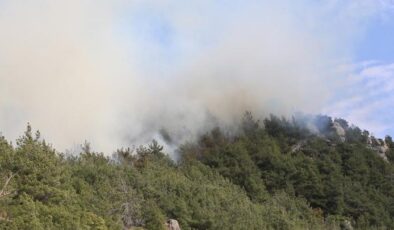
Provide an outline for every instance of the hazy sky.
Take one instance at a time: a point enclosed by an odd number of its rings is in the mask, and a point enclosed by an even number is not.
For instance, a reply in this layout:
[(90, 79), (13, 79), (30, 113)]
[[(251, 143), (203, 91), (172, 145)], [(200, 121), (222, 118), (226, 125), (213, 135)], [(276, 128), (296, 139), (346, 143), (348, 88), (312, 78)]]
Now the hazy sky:
[(110, 151), (118, 147), (145, 142), (158, 137), (158, 130), (165, 128), (180, 142), (218, 124), (225, 126), (231, 124), (246, 110), (251, 110), (260, 117), (270, 113), (285, 115), (300, 111), (308, 113), (323, 113), (336, 117), (342, 117), (380, 137), (386, 134), (394, 135), (394, 2), (390, 0), (281, 0), (277, 1), (229, 0), (208, 1), (204, 0), (179, 1), (173, 0), (62, 0), (0, 0), (0, 132), (12, 141), (23, 132), (27, 122), (41, 130), (42, 135), (62, 151), (88, 139), (99, 151)]
[(371, 131), (376, 135), (382, 137), (388, 134), (394, 136), (394, 42), (394, 1), (375, 1), (375, 3), (381, 7), (380, 13), (364, 22), (364, 31), (359, 38), (354, 41), (354, 51), (348, 65), (344, 68), (350, 68), (351, 73), (345, 76), (349, 82), (344, 89), (341, 90), (325, 108), (323, 112), (346, 118), (355, 124)]

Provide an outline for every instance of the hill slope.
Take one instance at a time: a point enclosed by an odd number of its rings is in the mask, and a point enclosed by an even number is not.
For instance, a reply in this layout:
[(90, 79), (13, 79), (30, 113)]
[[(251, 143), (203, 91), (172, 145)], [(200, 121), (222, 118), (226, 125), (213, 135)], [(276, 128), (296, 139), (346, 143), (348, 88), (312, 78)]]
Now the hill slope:
[(148, 229), (164, 229), (166, 218), (177, 219), (183, 229), (344, 229), (353, 227), (357, 229), (394, 229), (394, 144), (389, 136), (383, 141), (370, 136), (368, 132), (350, 126), (343, 120), (320, 116), (289, 120), (272, 116), (262, 122), (255, 121), (250, 113), (246, 113), (238, 133), (229, 135), (226, 131), (217, 128), (200, 137), (196, 142), (185, 144), (179, 148), (180, 160), (176, 163), (163, 154), (163, 148), (154, 140), (151, 145), (134, 149), (119, 149), (111, 158), (91, 151), (89, 145), (85, 144), (79, 156), (68, 156), (57, 152), (40, 138), (39, 132), (33, 135), (30, 126), (14, 147), (3, 136), (0, 140), (0, 166), (4, 187), (0, 194), (0, 229), (129, 229), (137, 227)]

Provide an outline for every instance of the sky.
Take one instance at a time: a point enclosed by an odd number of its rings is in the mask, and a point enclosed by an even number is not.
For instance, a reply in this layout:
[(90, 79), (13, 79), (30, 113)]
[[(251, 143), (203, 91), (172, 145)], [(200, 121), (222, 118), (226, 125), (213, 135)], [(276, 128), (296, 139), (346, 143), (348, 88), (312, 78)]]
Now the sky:
[(383, 137), (386, 135), (394, 136), (394, 43), (394, 1), (375, 1), (384, 8), (374, 17), (365, 22), (365, 28), (360, 38), (355, 41), (355, 47), (352, 59), (348, 66), (344, 67), (351, 70), (350, 74), (345, 76), (349, 82), (333, 99), (321, 112), (336, 116), (346, 118), (354, 124), (365, 129), (369, 130), (376, 136)]
[(10, 140), (14, 140), (23, 133), (27, 123), (40, 130), (45, 139), (61, 150), (72, 148), (87, 140), (99, 151), (109, 152), (119, 147), (149, 142), (153, 138), (160, 139), (160, 131), (165, 130), (172, 135), (175, 146), (217, 125), (230, 127), (247, 109), (261, 118), (271, 113), (288, 116), (296, 112), (323, 114), (347, 119), (351, 123), (368, 130), (380, 138), (394, 133), (394, 0), (280, 0), (276, 1), (260, 0), (192, 0), (188, 1), (170, 0), (71, 0), (65, 1), (43, 0), (0, 0), (0, 132)]

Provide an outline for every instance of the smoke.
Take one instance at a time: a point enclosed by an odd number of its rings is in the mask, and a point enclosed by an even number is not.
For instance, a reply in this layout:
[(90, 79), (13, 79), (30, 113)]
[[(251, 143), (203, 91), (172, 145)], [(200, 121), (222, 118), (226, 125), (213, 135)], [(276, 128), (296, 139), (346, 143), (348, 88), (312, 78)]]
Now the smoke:
[(351, 59), (354, 38), (362, 34), (364, 20), (380, 11), (374, 1), (360, 1), (359, 5), (350, 1), (323, 1), (318, 4), (311, 1), (299, 1), (297, 6), (291, 1), (205, 1), (128, 1), (124, 0), (106, 1), (79, 0), (59, 1), (45, 0), (35, 1), (0, 0), (0, 131), (9, 138), (14, 139), (23, 131), (27, 122), (40, 129), (46, 139), (62, 151), (88, 139), (97, 150), (109, 153), (119, 146), (143, 143), (155, 138), (176, 144), (193, 137), (207, 129), (217, 125), (225, 126), (237, 121), (246, 109), (261, 116), (271, 113), (286, 115), (297, 111), (310, 112), (319, 112), (341, 82), (342, 73), (336, 69), (338, 63)]

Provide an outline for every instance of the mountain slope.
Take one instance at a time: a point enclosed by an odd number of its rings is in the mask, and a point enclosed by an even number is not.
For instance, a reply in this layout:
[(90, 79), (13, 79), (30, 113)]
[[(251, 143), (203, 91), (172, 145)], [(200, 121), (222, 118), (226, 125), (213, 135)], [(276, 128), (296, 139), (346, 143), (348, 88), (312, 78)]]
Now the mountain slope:
[(4, 187), (0, 196), (0, 229), (133, 229), (137, 228), (152, 229), (165, 229), (165, 221), (170, 218), (178, 221), (182, 229), (344, 229), (348, 228), (365, 229), (394, 229), (394, 172), (393, 159), (394, 145), (390, 137), (380, 140), (340, 119), (333, 120), (326, 116), (298, 117), (288, 120), (272, 116), (262, 122), (255, 121), (250, 113), (246, 113), (237, 133), (227, 134), (225, 129), (216, 128), (202, 136), (195, 142), (186, 143), (178, 148), (179, 162), (174, 162), (164, 153), (162, 147), (154, 140), (151, 145), (130, 149), (119, 149), (110, 157), (92, 151), (88, 144), (83, 145), (82, 152), (76, 156), (69, 156), (58, 152), (40, 138), (39, 131), (33, 136), (31, 126), (13, 147), (4, 137), (0, 139), (0, 166)]

